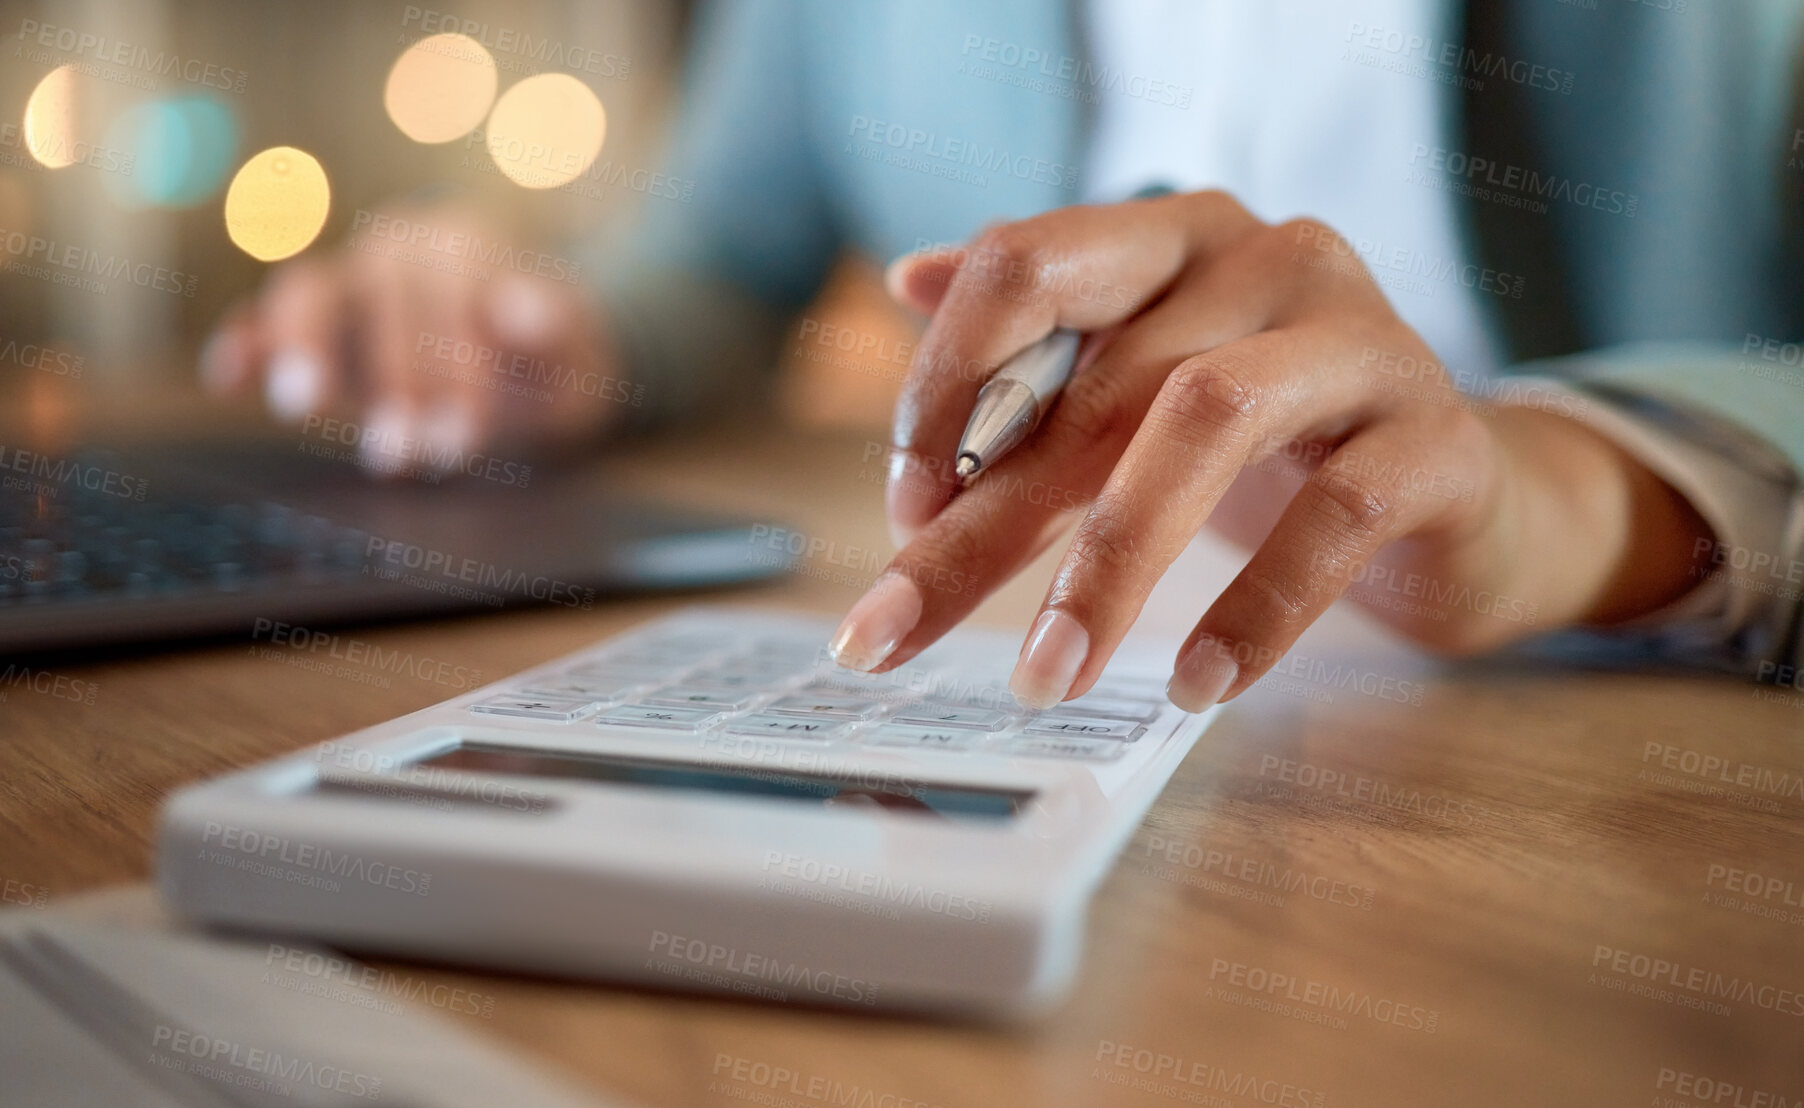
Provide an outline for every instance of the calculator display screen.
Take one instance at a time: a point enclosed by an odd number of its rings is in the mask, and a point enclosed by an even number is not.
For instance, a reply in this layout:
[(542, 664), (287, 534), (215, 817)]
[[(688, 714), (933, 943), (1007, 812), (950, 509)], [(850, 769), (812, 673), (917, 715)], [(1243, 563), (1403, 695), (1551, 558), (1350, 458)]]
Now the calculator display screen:
[(861, 809), (966, 821), (1005, 821), (1015, 816), (1036, 793), (1025, 790), (930, 782), (848, 767), (839, 772), (704, 765), (696, 763), (561, 752), (467, 741), (415, 764), (419, 767), (497, 775), (576, 779), (647, 788), (764, 797), (843, 809)]

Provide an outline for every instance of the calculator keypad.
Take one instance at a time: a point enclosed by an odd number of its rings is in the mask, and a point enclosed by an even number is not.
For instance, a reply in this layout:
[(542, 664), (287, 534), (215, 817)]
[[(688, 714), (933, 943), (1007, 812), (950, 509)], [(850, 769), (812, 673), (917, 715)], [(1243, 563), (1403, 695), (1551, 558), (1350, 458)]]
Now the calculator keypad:
[(964, 755), (988, 753), (1011, 757), (1103, 761), (1121, 757), (1163, 710), (1163, 700), (1149, 683), (1107, 677), (1086, 695), (1038, 715), (1022, 710), (1002, 687), (954, 670), (862, 675), (833, 668), (816, 643), (766, 636), (748, 642), (678, 632), (639, 642), (626, 641), (562, 670), (469, 705), (471, 712), (545, 722), (664, 733), (674, 738), (715, 734), (818, 744), (848, 739), (869, 746)]

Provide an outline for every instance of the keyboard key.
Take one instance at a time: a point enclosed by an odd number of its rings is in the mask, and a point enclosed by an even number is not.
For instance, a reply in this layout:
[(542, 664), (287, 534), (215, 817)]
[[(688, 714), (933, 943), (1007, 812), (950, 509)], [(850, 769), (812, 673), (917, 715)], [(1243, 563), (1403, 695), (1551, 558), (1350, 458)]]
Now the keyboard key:
[(1157, 717), (1162, 709), (1161, 703), (1153, 700), (1120, 696), (1106, 696), (1092, 693), (1071, 701), (1064, 702), (1056, 707), (1060, 714), (1074, 714), (1136, 720), (1142, 722), (1149, 722)]
[(909, 706), (898, 711), (894, 718), (897, 723), (919, 724), (939, 728), (957, 728), (984, 731), (997, 731), (1007, 726), (1011, 717), (1008, 713), (994, 709), (946, 704), (923, 703)]
[(1082, 737), (1131, 741), (1145, 729), (1137, 720), (1117, 719), (1047, 714), (1029, 720), (1023, 728), (1027, 733), (1074, 737)]
[(882, 710), (883, 705), (869, 700), (845, 697), (788, 696), (777, 700), (767, 706), (766, 712), (784, 715), (807, 716), (848, 721), (871, 718)]
[(1036, 735), (1016, 737), (1002, 746), (1002, 753), (1018, 756), (1099, 761), (1111, 760), (1120, 756), (1127, 748), (1119, 741), (1105, 739), (1063, 738)]
[(929, 727), (890, 725), (876, 729), (864, 740), (873, 745), (942, 750), (967, 750), (973, 747), (981, 736), (981, 732), (970, 730), (946, 730)]
[(725, 733), (737, 735), (754, 735), (764, 737), (811, 741), (827, 741), (837, 737), (845, 730), (846, 724), (835, 720), (766, 713), (754, 713), (728, 722), (722, 729)]
[(592, 710), (591, 703), (581, 700), (509, 694), (491, 697), (470, 705), (470, 710), (479, 713), (548, 720), (560, 722), (570, 722)]
[(645, 728), (694, 733), (717, 720), (721, 713), (710, 709), (654, 706), (650, 705), (627, 705), (612, 709), (597, 716), (593, 722), (599, 726)]
[(722, 711), (734, 711), (750, 706), (761, 693), (755, 689), (739, 689), (686, 685), (661, 688), (641, 698), (641, 703), (679, 707), (702, 707)]

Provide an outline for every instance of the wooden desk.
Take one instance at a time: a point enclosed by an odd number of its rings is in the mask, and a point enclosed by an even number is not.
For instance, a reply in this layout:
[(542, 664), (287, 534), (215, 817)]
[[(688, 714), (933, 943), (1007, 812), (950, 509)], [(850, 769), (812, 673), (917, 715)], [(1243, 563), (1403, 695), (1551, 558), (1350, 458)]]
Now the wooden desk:
[[(1804, 1099), (1804, 702), (1717, 678), (1618, 676), (1479, 667), (1417, 673), (1419, 704), (1312, 674), (1252, 691), (1203, 738), (1099, 894), (1079, 990), (1066, 1008), (1032, 1029), (956, 1026), (402, 966), (406, 973), (463, 984), (493, 998), (492, 1018), (449, 1017), (651, 1104), (940, 1105), (1768, 1105)], [(406, 675), (314, 673), (258, 656), (241, 643), (114, 660), (61, 671), (95, 686), (93, 705), (12, 686), (0, 707), (0, 871), (12, 898), (46, 888), (52, 897), (147, 877), (156, 804), (174, 787), (422, 707), (457, 691)], [(712, 436), (704, 444), (644, 444), (619, 459), (622, 478), (667, 498), (764, 514), (839, 545), (787, 584), (725, 599), (841, 611), (870, 576), (861, 547), (884, 553), (880, 450), (863, 441)], [(343, 631), (345, 637), (477, 668), (489, 681), (655, 615), (679, 601), (663, 599)], [(1045, 563), (985, 605), (980, 619), (1022, 626), (1042, 592)], [(1762, 874), (1761, 914), (1738, 909), (1730, 871)]]

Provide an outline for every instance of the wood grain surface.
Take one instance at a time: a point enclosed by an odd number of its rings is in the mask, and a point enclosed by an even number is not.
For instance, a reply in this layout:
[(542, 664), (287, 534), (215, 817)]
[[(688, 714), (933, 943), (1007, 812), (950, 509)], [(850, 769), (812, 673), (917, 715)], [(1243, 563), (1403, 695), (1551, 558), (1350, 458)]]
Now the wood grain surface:
[[(1804, 1089), (1804, 700), (1717, 676), (1588, 673), (1550, 667), (1411, 664), (1401, 697), (1296, 678), (1263, 683), (1233, 705), (1181, 768), (1096, 899), (1079, 987), (1068, 1005), (1031, 1027), (994, 1027), (889, 1018), (390, 964), (403, 973), (460, 984), (492, 1000), (489, 1016), (447, 1015), (622, 1096), (651, 1104), (924, 1105), (1799, 1105)], [(350, 665), (314, 672), (240, 641), (57, 664), (63, 694), (14, 685), (0, 699), (0, 877), (12, 902), (147, 879), (157, 804), (175, 787), (417, 709), (460, 691), (433, 680)], [(843, 611), (890, 552), (881, 517), (882, 444), (858, 438), (712, 434), (627, 447), (606, 463), (606, 478), (670, 502), (731, 508), (835, 543), (782, 585), (706, 596), (710, 601)], [(493, 679), (580, 647), (694, 598), (664, 597), (337, 631), (347, 639), (447, 661)], [(1040, 598), (1050, 564), (1044, 559), (982, 608), (978, 621), (1020, 627)], [(92, 704), (66, 695), (74, 681), (91, 684)]]

